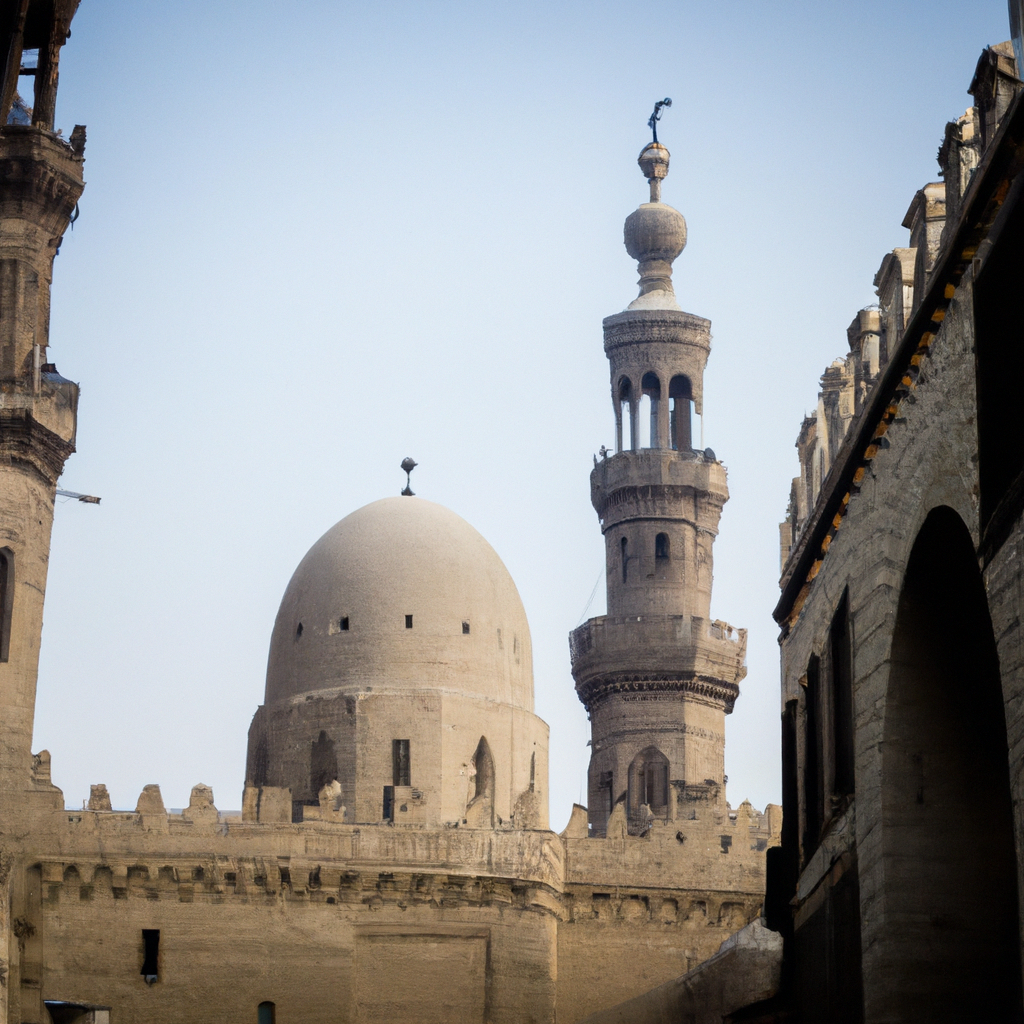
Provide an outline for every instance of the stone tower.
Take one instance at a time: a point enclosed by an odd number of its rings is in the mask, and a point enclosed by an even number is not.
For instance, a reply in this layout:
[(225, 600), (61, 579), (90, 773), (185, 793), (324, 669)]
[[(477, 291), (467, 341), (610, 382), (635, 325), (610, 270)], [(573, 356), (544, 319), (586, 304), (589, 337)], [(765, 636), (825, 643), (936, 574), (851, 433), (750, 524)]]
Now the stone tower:
[(652, 819), (687, 817), (684, 800), (724, 804), (724, 715), (731, 711), (743, 679), (746, 632), (711, 619), (712, 546), (727, 495), (726, 470), (711, 450), (694, 450), (691, 429), (691, 411), (702, 412), (702, 376), (710, 348), (710, 322), (680, 310), (671, 282), (672, 263), (686, 245), (686, 223), (681, 213), (661, 202), (661, 184), (670, 166), (668, 149), (656, 142), (643, 149), (638, 162), (650, 186), (650, 200), (625, 219), (625, 249), (638, 261), (640, 293), (627, 309), (604, 320), (604, 345), (609, 361), (616, 434), (615, 454), (603, 452), (591, 475), (591, 496), (606, 542), (607, 615), (589, 620), (569, 636), (576, 690), (591, 718), (592, 746), (587, 793), (592, 835), (604, 835), (611, 810), (624, 803), (630, 832), (644, 832)]
[[(53, 127), (59, 53), (69, 31), (77, 0), (13, 3), (0, 20), (0, 150), (0, 390), (0, 574), (0, 791), (23, 790), (34, 785), (49, 790), (45, 764), (32, 769), (31, 742), (44, 599), (56, 483), (68, 456), (74, 451), (79, 387), (59, 375), (47, 356), (52, 264), (83, 189), (84, 128), (77, 126), (68, 142), (57, 136)], [(18, 80), (36, 83), (31, 108), (17, 93)]]

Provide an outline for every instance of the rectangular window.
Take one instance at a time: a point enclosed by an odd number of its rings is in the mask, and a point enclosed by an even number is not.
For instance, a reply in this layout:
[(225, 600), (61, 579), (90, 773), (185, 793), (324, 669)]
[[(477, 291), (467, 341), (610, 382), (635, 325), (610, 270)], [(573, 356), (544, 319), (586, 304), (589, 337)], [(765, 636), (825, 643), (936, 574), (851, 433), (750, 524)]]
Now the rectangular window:
[(409, 629), (413, 628), (413, 615), (407, 614), (405, 617), (405, 628)]
[(833, 793), (839, 798), (854, 794), (854, 735), (852, 657), (848, 609), (848, 595), (845, 593), (831, 625), (830, 640), (833, 722), (833, 754), (834, 758)]
[(820, 669), (819, 658), (812, 657), (807, 668), (804, 696), (804, 746), (803, 791), (804, 829), (803, 841), (804, 863), (808, 860), (818, 845), (823, 824), (823, 763), (821, 747), (822, 732), (822, 711)]
[(7, 662), (9, 658), (9, 650), (14, 591), (14, 553), (8, 548), (1, 548), (0, 553), (0, 662)]
[(147, 984), (153, 984), (158, 978), (158, 966), (160, 931), (156, 929), (142, 929), (143, 945), (143, 962), (140, 972)]
[(349, 618), (346, 616), (340, 619), (340, 631), (349, 631)]
[(392, 741), (393, 786), (411, 787), (410, 744), (409, 739), (396, 739)]

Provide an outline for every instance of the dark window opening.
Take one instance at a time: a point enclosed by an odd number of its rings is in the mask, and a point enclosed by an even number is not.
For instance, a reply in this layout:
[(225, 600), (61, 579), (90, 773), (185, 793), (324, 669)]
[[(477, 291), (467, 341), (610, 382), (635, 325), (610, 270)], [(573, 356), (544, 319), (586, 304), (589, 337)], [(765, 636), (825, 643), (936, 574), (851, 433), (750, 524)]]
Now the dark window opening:
[(268, 1001), (264, 1001), (259, 1004), (257, 1010), (257, 1024), (276, 1024), (276, 1007), (274, 1002)]
[(536, 756), (536, 752), (531, 753), (530, 770), (530, 778), (529, 791), (534, 793), (535, 789)]
[(9, 658), (9, 650), (14, 591), (14, 553), (8, 548), (1, 548), (0, 553), (0, 662), (7, 662)]
[(470, 634), (470, 623), (467, 621), (462, 621), (462, 634), (466, 635)]
[(405, 628), (409, 629), (413, 628), (413, 615), (407, 614), (405, 617)]
[(151, 985), (158, 980), (158, 967), (160, 931), (156, 929), (142, 929), (143, 945), (143, 962), (140, 972), (147, 984)]
[[(997, 535), (991, 542), (998, 544), (1001, 536), (1024, 505), (1024, 490), (1021, 479), (1024, 468), (1024, 432), (1021, 428), (1019, 382), (1024, 371), (1024, 346), (1020, 345), (1021, 325), (1024, 320), (1024, 291), (1021, 287), (1020, 269), (1024, 260), (1024, 202), (1018, 201), (1012, 209), (974, 284), (975, 345), (977, 374), (980, 497), (982, 529), (988, 533), (991, 525)], [(997, 523), (991, 522), (998, 506), (1005, 500), (1006, 506)]]
[(303, 633), (303, 623), (299, 622), (296, 629), (296, 638), (300, 638)]
[(822, 726), (822, 704), (820, 688), (820, 661), (815, 655), (808, 664), (805, 689), (804, 752), (804, 831), (803, 842), (804, 862), (806, 863), (818, 845), (824, 821), (823, 802), (824, 785), (821, 743), (823, 733)]
[(852, 674), (852, 650), (848, 609), (848, 593), (844, 594), (830, 628), (830, 646), (832, 683), (834, 771), (833, 792), (839, 798), (854, 794), (855, 789), (854, 766), (854, 736)]
[(341, 631), (349, 631), (349, 619), (346, 615), (340, 619), (339, 627)]
[(660, 533), (656, 535), (655, 548), (655, 556), (656, 560), (668, 561), (670, 557), (670, 544), (668, 535), (664, 533)]
[(409, 739), (394, 739), (392, 742), (393, 786), (411, 787), (410, 743)]
[(628, 540), (623, 536), (620, 540), (621, 566), (622, 580), (624, 584), (627, 582), (628, 551)]

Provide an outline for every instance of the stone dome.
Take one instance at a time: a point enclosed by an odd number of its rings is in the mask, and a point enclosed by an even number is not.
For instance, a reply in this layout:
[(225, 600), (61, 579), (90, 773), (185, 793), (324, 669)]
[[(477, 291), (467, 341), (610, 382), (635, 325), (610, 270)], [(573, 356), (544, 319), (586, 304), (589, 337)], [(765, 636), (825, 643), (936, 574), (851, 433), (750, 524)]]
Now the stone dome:
[(515, 583), (496, 552), (472, 526), (447, 508), (415, 496), (385, 498), (358, 509), (326, 532), (302, 559), (285, 592), (272, 633), (266, 687), (267, 705), (333, 689), (348, 694), (435, 690), (474, 697), (533, 711), (532, 655), (528, 623)]

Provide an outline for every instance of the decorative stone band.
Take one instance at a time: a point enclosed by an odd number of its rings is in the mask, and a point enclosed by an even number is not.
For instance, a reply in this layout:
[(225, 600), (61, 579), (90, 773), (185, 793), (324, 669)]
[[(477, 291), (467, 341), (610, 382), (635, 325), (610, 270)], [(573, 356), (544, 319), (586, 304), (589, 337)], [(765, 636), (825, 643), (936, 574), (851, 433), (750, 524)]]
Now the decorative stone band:
[[(717, 523), (727, 497), (724, 487), (712, 488), (705, 479), (705, 486), (678, 486), (657, 484), (622, 486), (606, 491), (602, 486), (603, 480), (592, 480), (592, 500), (605, 531), (621, 522), (636, 519), (667, 519), (690, 526), (713, 537), (717, 536)], [(703, 509), (710, 505), (714, 510), (713, 515), (708, 515), (705, 522), (699, 523), (683, 514), (681, 510), (694, 508), (695, 504)], [(684, 458), (697, 462), (710, 462), (701, 453), (685, 453)], [(602, 465), (591, 475), (596, 477)]]
[(588, 712), (604, 699), (612, 695), (674, 693), (695, 696), (724, 706), (725, 713), (731, 713), (740, 691), (738, 684), (711, 677), (694, 674), (687, 677), (674, 677), (658, 674), (616, 673), (611, 675), (590, 679), (576, 685), (578, 695)]
[(605, 352), (610, 355), (615, 348), (643, 343), (662, 343), (688, 345), (710, 352), (710, 320), (683, 311), (665, 310), (635, 310), (621, 312), (605, 318), (603, 324)]

